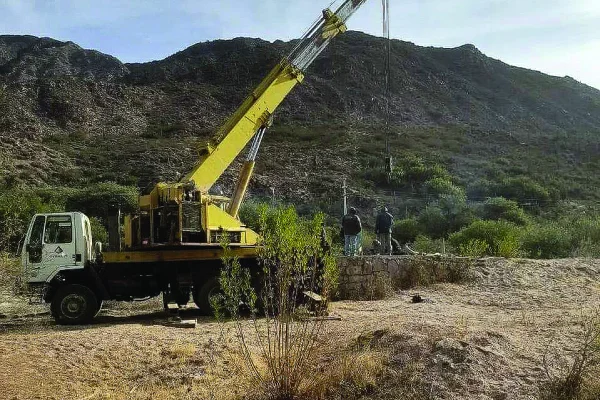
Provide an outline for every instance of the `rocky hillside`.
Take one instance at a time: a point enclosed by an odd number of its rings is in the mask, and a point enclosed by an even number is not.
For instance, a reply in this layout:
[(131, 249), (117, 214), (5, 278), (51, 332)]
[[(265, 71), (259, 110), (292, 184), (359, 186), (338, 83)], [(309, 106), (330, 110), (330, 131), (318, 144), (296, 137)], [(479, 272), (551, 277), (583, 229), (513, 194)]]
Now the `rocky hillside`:
[[(115, 58), (68, 42), (29, 36), (0, 36), (0, 182), (69, 185), (108, 180), (137, 185), (142, 189), (157, 179), (173, 179), (177, 172), (185, 172), (195, 160), (195, 144), (207, 138), (293, 44), (245, 38), (196, 44), (163, 60), (140, 64), (124, 64)], [(392, 44), (391, 77), (391, 141), (394, 154), (410, 152), (446, 165), (464, 184), (485, 175), (487, 170), (530, 175), (550, 185), (563, 185), (566, 194), (573, 197), (595, 197), (595, 191), (583, 190), (600, 166), (600, 91), (567, 77), (561, 78), (511, 66), (485, 56), (471, 44), (451, 49), (427, 48), (396, 40)], [(352, 31), (338, 38), (310, 68), (305, 83), (288, 98), (277, 114), (277, 121), (262, 150), (252, 189), (258, 193), (270, 186), (294, 199), (320, 197), (323, 202), (335, 195), (343, 176), (360, 182), (361, 187), (377, 191), (376, 185), (363, 182), (362, 170), (375, 166), (382, 158), (384, 141), (383, 40), (362, 33)], [(223, 183), (232, 183), (228, 174)]]

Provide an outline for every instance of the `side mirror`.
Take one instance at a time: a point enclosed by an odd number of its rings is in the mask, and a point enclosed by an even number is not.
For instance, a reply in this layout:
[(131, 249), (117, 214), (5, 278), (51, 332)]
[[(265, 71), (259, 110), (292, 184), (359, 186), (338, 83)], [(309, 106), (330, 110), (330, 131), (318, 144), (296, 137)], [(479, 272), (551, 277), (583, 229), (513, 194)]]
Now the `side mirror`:
[(94, 246), (94, 250), (97, 255), (102, 253), (102, 242), (98, 242), (100, 241), (96, 242), (95, 242)]

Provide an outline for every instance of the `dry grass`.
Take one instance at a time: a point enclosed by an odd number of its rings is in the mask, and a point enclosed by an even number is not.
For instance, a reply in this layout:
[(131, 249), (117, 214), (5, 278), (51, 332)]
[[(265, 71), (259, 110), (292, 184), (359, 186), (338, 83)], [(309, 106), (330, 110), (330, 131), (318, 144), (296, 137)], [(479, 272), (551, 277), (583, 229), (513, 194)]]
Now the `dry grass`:
[[(307, 373), (308, 379), (319, 380), (312, 390), (303, 383), (304, 398), (380, 400), (400, 399), (417, 400), (444, 398), (467, 400), (478, 398), (534, 398), (539, 393), (538, 385), (545, 377), (539, 362), (549, 341), (555, 336), (558, 350), (575, 349), (576, 334), (581, 331), (581, 309), (598, 308), (600, 262), (585, 260), (531, 261), (491, 260), (486, 266), (478, 267), (479, 278), (465, 286), (441, 284), (418, 290), (429, 302), (412, 304), (404, 293), (384, 301), (366, 302), (333, 302), (332, 313), (342, 319), (327, 321), (324, 333), (320, 336), (322, 352), (312, 359)], [(81, 399), (179, 399), (246, 400), (261, 399), (261, 388), (249, 387), (235, 359), (235, 325), (225, 323), (223, 344), (219, 339), (222, 326), (209, 319), (200, 319), (196, 329), (182, 329), (164, 326), (167, 317), (153, 312), (161, 308), (159, 302), (143, 303), (104, 309), (99, 323), (83, 327), (60, 327), (53, 324), (49, 316), (12, 318), (7, 310), (0, 308), (9, 318), (0, 319), (0, 398), (20, 400)], [(581, 399), (595, 399), (598, 388), (588, 379), (582, 389)], [(459, 347), (444, 349), (436, 345), (443, 339), (450, 339)], [(252, 354), (258, 362), (260, 350), (252, 346)], [(243, 328), (252, 333), (250, 322), (244, 321)]]
[(470, 258), (445, 256), (424, 256), (418, 255), (412, 257), (406, 272), (399, 281), (394, 282), (394, 286), (404, 289), (407, 289), (419, 286), (427, 286), (436, 283), (462, 283), (471, 279), (474, 260)]
[(377, 386), (378, 381), (385, 371), (385, 366), (388, 358), (386, 352), (382, 350), (362, 349), (364, 350), (348, 350), (337, 353), (329, 362), (321, 366), (318, 371), (312, 371), (315, 378), (312, 382), (301, 390), (303, 398), (319, 400), (324, 399), (338, 398), (347, 399), (356, 398), (367, 393), (374, 391)]
[[(349, 347), (340, 348), (338, 344), (328, 344), (322, 340), (318, 353), (318, 358), (306, 366), (302, 373), (301, 382), (295, 394), (280, 394), (272, 384), (267, 360), (259, 353), (251, 354), (253, 364), (263, 379), (256, 380), (254, 367), (250, 368), (245, 359), (246, 355), (239, 351), (228, 350), (222, 360), (216, 360), (212, 371), (217, 371), (219, 363), (224, 362), (234, 373), (236, 377), (236, 386), (241, 395), (225, 397), (231, 399), (269, 400), (276, 399), (311, 399), (316, 400), (335, 399), (353, 399), (374, 391), (377, 386), (378, 379), (382, 376), (385, 370), (388, 357), (388, 350), (381, 348), (358, 347), (352, 343)], [(224, 394), (217, 391), (212, 393), (212, 399), (222, 399)], [(207, 374), (207, 383), (210, 378)], [(220, 386), (214, 386), (213, 390)]]
[(196, 354), (198, 348), (192, 343), (178, 343), (173, 345), (164, 352), (165, 355), (179, 362), (183, 363)]
[(548, 381), (541, 389), (540, 399), (545, 400), (596, 400), (600, 398), (600, 308), (582, 318), (581, 324), (582, 328), (577, 338), (574, 349), (566, 354), (547, 352), (544, 356), (544, 368)]
[(387, 275), (382, 274), (378, 274), (373, 276), (369, 276), (365, 285), (363, 288), (363, 294), (359, 297), (364, 300), (381, 300), (392, 297), (395, 292), (394, 286), (391, 278)]

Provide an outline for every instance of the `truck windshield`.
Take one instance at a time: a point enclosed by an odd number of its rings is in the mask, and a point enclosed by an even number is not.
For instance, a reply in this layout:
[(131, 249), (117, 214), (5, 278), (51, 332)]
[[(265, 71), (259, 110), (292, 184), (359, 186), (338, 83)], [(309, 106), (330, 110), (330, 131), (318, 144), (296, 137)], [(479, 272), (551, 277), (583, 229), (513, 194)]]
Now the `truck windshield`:
[(44, 237), (44, 243), (51, 244), (68, 243), (72, 243), (72, 224), (70, 216), (49, 216), (47, 219), (45, 232)]

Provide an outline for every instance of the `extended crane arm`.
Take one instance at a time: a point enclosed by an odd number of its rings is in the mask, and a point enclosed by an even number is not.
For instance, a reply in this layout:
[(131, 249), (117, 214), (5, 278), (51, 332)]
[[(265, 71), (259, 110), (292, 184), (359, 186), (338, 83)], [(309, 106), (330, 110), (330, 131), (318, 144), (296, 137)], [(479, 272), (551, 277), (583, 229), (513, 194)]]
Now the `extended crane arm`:
[(307, 32), (290, 54), (281, 61), (245, 100), (242, 104), (223, 126), (219, 130), (209, 143), (201, 151), (199, 161), (189, 174), (184, 177), (182, 182), (193, 183), (196, 189), (206, 194), (227, 168), (245, 147), (259, 129), (265, 126), (275, 110), (295, 86), (303, 80), (305, 70), (327, 46), (336, 35), (347, 30), (345, 23), (350, 17), (366, 0), (345, 0), (335, 13), (328, 9), (323, 11), (323, 15)]

